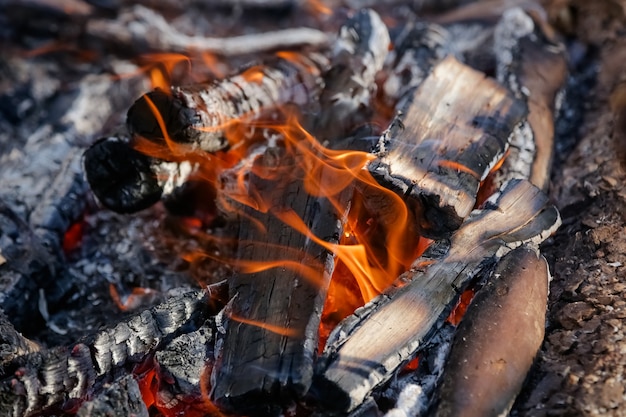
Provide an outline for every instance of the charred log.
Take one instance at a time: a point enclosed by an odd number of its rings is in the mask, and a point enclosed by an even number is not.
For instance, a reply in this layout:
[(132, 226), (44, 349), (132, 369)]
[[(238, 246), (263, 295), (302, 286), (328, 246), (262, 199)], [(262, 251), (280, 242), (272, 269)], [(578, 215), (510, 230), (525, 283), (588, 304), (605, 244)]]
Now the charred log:
[[(430, 237), (442, 237), (455, 230), (474, 207), (479, 186), (491, 169), (504, 155), (509, 145), (509, 138), (515, 126), (521, 122), (526, 114), (526, 105), (493, 80), (462, 64), (451, 56), (441, 62), (415, 92), (407, 107), (380, 139), (377, 151), (380, 158), (369, 165), (369, 170), (377, 180), (406, 198), (417, 212), (423, 234)], [(434, 102), (431, 97), (439, 97)]]
[(413, 265), (410, 271), (400, 276), (397, 286), (358, 310), (335, 329), (327, 344), (317, 377), (316, 390), (325, 406), (337, 410), (349, 411), (358, 406), (374, 387), (387, 380), (402, 363), (409, 360), (447, 316), (453, 303), (469, 281), (490, 271), (497, 259), (523, 242), (539, 243), (550, 235), (560, 224), (559, 214), (540, 190), (525, 181), (514, 180), (504, 186), (502, 192), (491, 197), (485, 204), (483, 209), (474, 211), (451, 239), (436, 242)]
[(296, 59), (275, 58), (274, 62), (261, 66), (253, 66), (232, 77), (213, 84), (182, 87), (173, 87), (171, 92), (156, 90), (141, 97), (128, 111), (127, 124), (130, 133), (155, 141), (164, 145), (169, 141), (194, 149), (210, 152), (218, 151), (229, 146), (228, 128), (239, 123), (249, 123), (259, 118), (267, 117), (272, 108), (289, 103), (299, 106), (309, 105), (320, 93), (322, 72), (326, 69), (328, 62), (322, 55), (312, 54), (308, 57), (302, 56)]
[(201, 321), (207, 318), (211, 291), (195, 291), (172, 299), (97, 334), (93, 340), (67, 347), (62, 347), (20, 356), (0, 369), (0, 409), (9, 416), (32, 416), (56, 406), (67, 406), (82, 402), (90, 391), (106, 382), (114, 370), (142, 360), (166, 341), (185, 331), (185, 325), (196, 329)]
[[(278, 148), (269, 148), (248, 175), (249, 196), (265, 196), (256, 203), (258, 210), (251, 207), (241, 207), (240, 245), (237, 258), (250, 272), (241, 272), (229, 279), (230, 293), (234, 300), (229, 305), (223, 326), (225, 330), (216, 338), (219, 348), (212, 376), (213, 385), (211, 397), (219, 406), (239, 412), (266, 415), (274, 414), (280, 410), (279, 406), (304, 396), (311, 385), (320, 318), (327, 288), (334, 265), (334, 257), (326, 243), (337, 243), (342, 230), (345, 213), (337, 213), (338, 206), (347, 211), (350, 186), (335, 197), (336, 205), (324, 198), (310, 195), (302, 182), (302, 166)], [(332, 180), (331, 173), (321, 169), (317, 174), (320, 183)], [(272, 171), (271, 179), (263, 179)]]
[[(476, 294), (463, 318), (456, 334), (437, 395), (437, 404), (433, 416), (499, 416), (508, 412), (521, 388), (523, 382), (543, 341), (547, 303), (549, 273), (546, 260), (531, 249), (522, 247), (514, 250), (502, 258), (486, 284)], [(503, 341), (514, 341), (514, 343), (503, 343)]]

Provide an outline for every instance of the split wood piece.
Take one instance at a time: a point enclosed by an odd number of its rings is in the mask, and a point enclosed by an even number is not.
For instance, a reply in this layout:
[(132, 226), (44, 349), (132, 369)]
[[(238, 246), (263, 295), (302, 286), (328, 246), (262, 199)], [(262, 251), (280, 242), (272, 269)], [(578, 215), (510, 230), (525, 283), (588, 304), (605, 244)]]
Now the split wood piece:
[(174, 298), (132, 317), (127, 320), (97, 334), (92, 342), (78, 343), (72, 346), (53, 349), (21, 356), (0, 369), (0, 414), (13, 417), (20, 417), (37, 415), (55, 406), (62, 406), (68, 402), (79, 402), (85, 400), (87, 395), (108, 378), (114, 370), (124, 366), (142, 361), (146, 355), (155, 351), (164, 341), (197, 327), (208, 317), (211, 291), (193, 291), (178, 297)]
[(505, 161), (501, 171), (495, 176), (502, 182), (514, 177), (527, 178), (534, 184), (545, 191), (549, 186), (554, 144), (555, 121), (568, 75), (568, 65), (564, 46), (556, 40), (553, 30), (537, 15), (533, 17), (518, 7), (505, 11), (495, 30), (495, 47), (498, 79), (512, 90), (516, 97), (527, 100), (529, 111), (527, 123), (520, 126), (512, 136), (510, 154)]
[(76, 417), (105, 417), (118, 416), (149, 417), (149, 413), (142, 397), (139, 385), (135, 377), (130, 374), (122, 378), (104, 386), (104, 390), (91, 399), (82, 404), (76, 413)]
[(438, 402), (432, 415), (436, 417), (495, 417), (507, 414), (519, 392), (543, 340), (544, 335), (549, 279), (549, 272), (546, 260), (534, 250), (524, 246), (512, 251), (501, 259), (489, 280), (476, 294), (458, 328), (436, 397)]
[(427, 237), (440, 238), (448, 235), (457, 228), (474, 207), (480, 183), (505, 153), (509, 145), (509, 135), (527, 114), (526, 105), (494, 80), (460, 63), (450, 55), (439, 63), (415, 92), (410, 102), (380, 139), (376, 152), (380, 158), (369, 164), (369, 170), (378, 181), (405, 198), (416, 210), (422, 233)]
[(452, 54), (452, 40), (447, 30), (441, 26), (431, 23), (418, 21), (407, 24), (394, 41), (394, 48), (390, 53), (387, 65), (390, 69), (382, 88), (388, 106), (400, 109), (404, 107), (414, 91), (426, 78), (430, 73), (435, 65), (445, 57)]
[(317, 373), (314, 389), (323, 405), (334, 410), (349, 411), (359, 405), (375, 387), (389, 379), (402, 364), (410, 359), (446, 318), (455, 301), (469, 281), (489, 271), (501, 256), (525, 242), (539, 243), (548, 237), (561, 224), (558, 210), (549, 204), (547, 196), (527, 181), (513, 180), (504, 186), (501, 192), (489, 198), (481, 210), (475, 210), (449, 240), (436, 241), (413, 265), (411, 269), (400, 277), (396, 286), (374, 300), (345, 320), (331, 334)]
[(319, 48), (327, 46), (330, 42), (331, 37), (327, 34), (316, 29), (303, 27), (279, 30), (268, 32), (222, 38), (191, 36), (181, 32), (168, 23), (162, 15), (150, 9), (140, 5), (134, 5), (120, 14), (117, 19), (91, 19), (86, 22), (86, 33), (92, 37), (136, 53), (157, 52), (172, 52), (187, 53), (191, 51), (207, 52), (227, 57), (279, 50), (308, 47)]
[(342, 138), (349, 132), (370, 119), (372, 110), (371, 100), (377, 93), (376, 75), (382, 68), (389, 50), (390, 40), (388, 30), (378, 14), (371, 9), (363, 9), (353, 15), (339, 30), (339, 36), (334, 45), (331, 60), (331, 69), (324, 74), (324, 88), (320, 96), (320, 115), (317, 119), (314, 133), (320, 142)]
[[(318, 330), (327, 289), (334, 266), (334, 256), (318, 239), (337, 244), (342, 232), (352, 188), (348, 187), (334, 196), (335, 204), (326, 199), (308, 194), (302, 182), (304, 175), (302, 163), (297, 157), (287, 155), (283, 149), (270, 147), (257, 161), (248, 174), (248, 196), (263, 196), (258, 203), (259, 211), (247, 206), (239, 208), (241, 220), (237, 258), (244, 268), (248, 265), (249, 272), (242, 271), (229, 279), (230, 293), (233, 299), (229, 305), (223, 325), (225, 331), (217, 335), (216, 361), (211, 378), (213, 382), (211, 398), (218, 406), (244, 414), (272, 415), (280, 410), (280, 406), (304, 396), (310, 387), (313, 371), (313, 363), (318, 343)], [(313, 173), (322, 184), (336, 181), (331, 171), (323, 169)], [(284, 222), (297, 216), (303, 220), (298, 230)]]

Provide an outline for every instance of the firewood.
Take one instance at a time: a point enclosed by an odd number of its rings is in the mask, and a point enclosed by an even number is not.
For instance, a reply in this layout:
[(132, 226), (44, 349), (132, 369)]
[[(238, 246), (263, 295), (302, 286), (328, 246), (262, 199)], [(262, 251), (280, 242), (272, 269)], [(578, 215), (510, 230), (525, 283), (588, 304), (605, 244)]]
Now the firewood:
[(0, 367), (4, 367), (5, 365), (18, 357), (39, 351), (42, 348), (36, 343), (28, 339), (15, 329), (13, 325), (8, 319), (4, 311), (0, 310)]
[(527, 181), (513, 180), (503, 187), (502, 191), (487, 200), (482, 209), (473, 212), (451, 238), (436, 242), (413, 265), (410, 271), (400, 277), (396, 286), (373, 300), (339, 325), (329, 339), (316, 376), (315, 392), (319, 394), (321, 402), (330, 409), (348, 411), (359, 405), (370, 393), (373, 388), (389, 379), (402, 363), (409, 360), (447, 317), (452, 305), (469, 281), (489, 271), (501, 256), (525, 242), (539, 243), (549, 236), (560, 224), (559, 212), (549, 204), (547, 196)]
[(320, 142), (341, 138), (358, 126), (370, 120), (373, 109), (371, 101), (377, 92), (376, 76), (382, 68), (389, 50), (390, 38), (387, 28), (377, 13), (370, 9), (363, 9), (356, 13), (343, 24), (339, 31), (339, 36), (334, 46), (331, 58), (331, 68), (323, 75), (324, 87), (320, 96), (320, 116), (316, 118), (313, 133)]
[[(244, 80), (245, 75), (235, 76), (228, 80), (208, 86), (184, 87), (175, 88), (182, 98), (203, 100), (216, 106), (195, 109), (206, 118), (214, 117), (215, 129), (207, 132), (196, 131), (196, 125), (181, 129), (176, 117), (166, 121), (169, 133), (185, 141), (191, 140), (188, 135), (193, 134), (202, 151), (214, 151), (228, 144), (223, 132), (229, 128), (220, 124), (226, 119), (249, 112), (257, 112), (259, 118), (265, 118), (264, 107), (292, 101), (303, 104), (309, 100), (300, 90), (302, 81), (312, 89), (312, 100), (318, 93), (323, 107), (315, 122), (315, 134), (321, 140), (340, 138), (356, 126), (367, 113), (363, 108), (369, 106), (368, 101), (375, 90), (374, 76), (380, 70), (387, 52), (389, 39), (386, 27), (375, 12), (370, 10), (357, 13), (341, 27), (338, 48), (331, 54), (329, 70), (315, 81), (303, 72), (308, 71), (298, 64), (281, 59), (276, 67), (264, 69), (263, 83), (273, 83), (275, 88), (284, 88), (286, 92), (274, 91), (267, 85), (260, 85), (254, 80)], [(195, 162), (186, 159), (199, 159), (206, 164), (206, 158), (191, 152), (170, 160), (145, 155), (134, 149), (138, 142), (119, 133), (97, 141), (84, 153), (84, 167), (91, 189), (105, 207), (120, 213), (130, 213), (145, 209), (175, 191), (195, 172)], [(137, 121), (144, 123), (146, 114), (151, 123), (157, 123), (150, 109), (140, 100), (128, 111), (131, 130)], [(180, 105), (179, 101), (159, 91), (147, 93), (157, 107), (162, 109)], [(169, 154), (166, 145), (162, 143), (162, 157), (167, 158)], [(169, 109), (162, 116), (176, 114)], [(253, 122), (245, 116), (241, 123)], [(249, 100), (259, 94), (259, 101)], [(266, 75), (271, 75), (274, 79), (266, 80)], [(186, 114), (191, 108), (181, 111)]]
[(439, 63), (415, 92), (410, 102), (381, 138), (376, 152), (380, 158), (369, 164), (369, 170), (378, 181), (404, 197), (415, 207), (423, 234), (429, 237), (444, 237), (457, 228), (474, 207), (477, 191), (480, 183), (499, 160), (504, 156), (509, 144), (509, 137), (515, 126), (523, 120), (527, 110), (524, 102), (516, 98), (497, 82), (462, 64), (450, 56)]
[[(231, 77), (216, 83), (179, 87), (172, 87), (170, 93), (158, 89), (141, 97), (128, 111), (127, 124), (130, 133), (161, 143), (165, 146), (165, 136), (179, 146), (210, 152), (218, 151), (229, 146), (229, 141), (225, 134), (229, 128), (239, 123), (246, 124), (263, 117), (267, 118), (269, 110), (281, 105), (292, 104), (298, 106), (307, 106), (318, 97), (320, 92), (322, 73), (329, 63), (323, 55), (314, 53), (296, 58), (283, 58), (277, 57), (264, 65), (250, 67)], [(167, 131), (163, 132), (158, 120), (161, 116)]]
[[(152, 158), (132, 148), (129, 144), (130, 139), (117, 136), (110, 136), (98, 140), (85, 151), (83, 158), (84, 170), (91, 189), (102, 205), (114, 211), (121, 213), (130, 213), (142, 210), (154, 204), (159, 201), (164, 191), (164, 182), (159, 181), (158, 173), (168, 170), (165, 168), (176, 164)], [(172, 180), (178, 177), (173, 173), (166, 178)]]
[(118, 19), (91, 19), (86, 22), (86, 33), (92, 37), (100, 40), (106, 44), (110, 44), (140, 53), (145, 53), (146, 49), (155, 52), (175, 52), (186, 53), (192, 50), (212, 53), (230, 57), (255, 53), (309, 46), (319, 48), (328, 45), (330, 38), (326, 33), (312, 28), (292, 28), (260, 33), (221, 38), (196, 36), (191, 36), (178, 30), (165, 20), (164, 16), (144, 6), (134, 4), (131, 8), (125, 10)]
[(555, 119), (568, 74), (568, 67), (564, 46), (556, 40), (546, 22), (542, 22), (537, 14), (534, 18), (519, 8), (514, 8), (505, 12), (494, 33), (498, 79), (512, 90), (516, 97), (527, 100), (529, 111), (527, 122), (518, 127), (511, 139), (510, 157), (506, 159), (497, 176), (501, 182), (516, 177), (529, 178), (532, 183), (545, 190), (549, 184), (554, 143)]
[[(228, 307), (223, 325), (224, 332), (217, 334), (216, 362), (212, 374), (212, 400), (221, 407), (241, 413), (268, 415), (276, 413), (284, 401), (288, 403), (305, 395), (311, 385), (314, 358), (318, 342), (318, 330), (327, 287), (334, 267), (334, 255), (323, 241), (336, 244), (342, 231), (351, 190), (350, 186), (335, 196), (335, 205), (325, 198), (310, 195), (302, 182), (303, 168), (297, 156), (289, 155), (279, 148), (268, 148), (247, 175), (248, 196), (264, 196), (255, 206), (234, 206), (242, 212), (237, 259), (245, 269), (229, 279), (230, 293), (233, 298)], [(320, 169), (315, 175), (321, 183), (333, 181), (332, 173)], [(300, 226), (295, 228), (285, 223), (299, 217)], [(268, 180), (264, 174), (273, 173)]]
[(417, 21), (408, 23), (394, 41), (395, 45), (389, 55), (388, 64), (390, 69), (382, 88), (388, 105), (401, 109), (406, 105), (405, 101), (409, 99), (414, 91), (426, 78), (430, 73), (435, 65), (445, 57), (453, 53), (450, 33), (443, 27), (432, 23)]
[(67, 347), (61, 347), (20, 356), (0, 369), (0, 409), (9, 416), (29, 416), (36, 415), (55, 406), (61, 406), (67, 401), (79, 402), (85, 400), (87, 395), (110, 377), (113, 371), (127, 365), (140, 362), (150, 353), (155, 351), (163, 342), (185, 331), (198, 327), (198, 321), (203, 322), (208, 316), (211, 291), (191, 291), (179, 297), (174, 297), (159, 305), (143, 312), (97, 334), (93, 340)]
[(487, 282), (476, 294), (458, 328), (437, 394), (438, 400), (433, 416), (466, 416), (500, 416), (508, 412), (523, 383), (543, 340), (547, 305), (549, 274), (547, 263), (535, 250), (521, 246), (503, 257)]

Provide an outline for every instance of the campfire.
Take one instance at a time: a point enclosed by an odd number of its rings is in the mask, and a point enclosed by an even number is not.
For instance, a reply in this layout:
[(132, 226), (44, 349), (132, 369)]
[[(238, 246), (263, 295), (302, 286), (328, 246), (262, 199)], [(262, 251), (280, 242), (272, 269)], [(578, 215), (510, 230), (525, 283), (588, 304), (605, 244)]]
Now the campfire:
[[(606, 243), (607, 225), (583, 218), (577, 209), (602, 195), (589, 173), (581, 182), (586, 198), (574, 194), (575, 140), (594, 72), (594, 41), (579, 38), (588, 20), (573, 13), (585, 8), (575, 2), (481, 1), (442, 6), (435, 2), (403, 2), (254, 0), (203, 2), (105, 2), (32, 0), (12, 3), (6, 9), (0, 106), (2, 175), (0, 202), (1, 353), (0, 410), (7, 416), (364, 416), (524, 415), (549, 409), (551, 395), (563, 386), (550, 373), (559, 362), (553, 351), (576, 349), (576, 328), (602, 310), (600, 298), (585, 300), (559, 270), (566, 252), (581, 240)], [(611, 139), (623, 139), (621, 71), (600, 76), (600, 97), (610, 95)], [(619, 160), (601, 179), (618, 202)], [(618, 246), (606, 245), (607, 267), (622, 272)], [(613, 398), (596, 409), (619, 413), (621, 401)], [(577, 367), (561, 378), (584, 378)], [(553, 405), (564, 411), (574, 400)], [(592, 233), (583, 239), (582, 224)]]

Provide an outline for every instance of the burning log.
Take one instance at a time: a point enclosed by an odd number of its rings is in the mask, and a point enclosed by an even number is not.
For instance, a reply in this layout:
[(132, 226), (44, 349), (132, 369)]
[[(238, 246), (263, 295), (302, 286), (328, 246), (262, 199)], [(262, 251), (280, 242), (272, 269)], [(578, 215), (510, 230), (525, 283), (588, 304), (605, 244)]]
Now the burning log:
[[(239, 273), (228, 280), (232, 299), (224, 325), (225, 333), (218, 334), (217, 358), (212, 375), (212, 400), (221, 407), (239, 412), (266, 415), (274, 414), (282, 403), (304, 397), (311, 383), (320, 319), (326, 291), (334, 265), (334, 257), (327, 244), (337, 243), (342, 231), (344, 214), (336, 210), (347, 211), (350, 186), (336, 195), (334, 204), (328, 199), (310, 195), (299, 177), (305, 175), (295, 159), (278, 148), (269, 148), (248, 175), (248, 188), (251, 196), (264, 196), (258, 211), (252, 207), (242, 207), (243, 212), (239, 238), (240, 242), (237, 258), (248, 273)], [(315, 181), (321, 184), (334, 180), (331, 173), (322, 168), (315, 175)], [(273, 170), (272, 179), (263, 179)]]
[(525, 242), (539, 243), (550, 235), (560, 224), (559, 212), (548, 203), (548, 198), (539, 190), (526, 181), (514, 180), (505, 185), (500, 193), (496, 194), (485, 202), (483, 209), (474, 211), (450, 239), (436, 242), (413, 265), (410, 271), (400, 276), (396, 286), (357, 311), (336, 328), (328, 342), (317, 374), (315, 389), (324, 405), (330, 409), (346, 411), (353, 410), (368, 396), (373, 388), (389, 379), (399, 366), (410, 359), (446, 318), (454, 301), (470, 281), (488, 272), (502, 255)]
[[(321, 76), (328, 63), (327, 59), (318, 53), (307, 56), (277, 56), (273, 62), (266, 65), (251, 67), (234, 76), (216, 83), (172, 88), (171, 92), (156, 90), (141, 97), (128, 111), (127, 124), (130, 133), (173, 147), (177, 145), (187, 145), (191, 150), (195, 149), (213, 153), (229, 146), (228, 129), (240, 123), (251, 123), (256, 119), (268, 117), (268, 112), (280, 105), (291, 104), (298, 106), (307, 106), (320, 94)], [(175, 154), (177, 149), (171, 149)]]
[(508, 86), (518, 98), (526, 99), (529, 110), (527, 122), (517, 128), (511, 139), (510, 157), (504, 163), (498, 176), (501, 181), (515, 177), (528, 178), (532, 183), (545, 190), (548, 188), (554, 144), (555, 116), (559, 109), (561, 98), (568, 74), (568, 66), (564, 46), (556, 41), (551, 28), (537, 16), (534, 18), (518, 7), (505, 11), (495, 30), (495, 44), (498, 78), (503, 84)]
[(86, 399), (87, 394), (110, 378), (113, 371), (129, 364), (139, 362), (156, 349), (165, 341), (184, 331), (187, 324), (196, 329), (199, 321), (203, 321), (208, 317), (210, 303), (211, 291), (195, 291), (176, 297), (97, 334), (93, 341), (20, 356), (0, 369), (0, 409), (7, 412), (8, 416), (32, 416), (56, 406), (70, 407)]
[(430, 237), (442, 237), (455, 230), (474, 207), (479, 186), (489, 172), (504, 155), (509, 145), (509, 138), (513, 130), (523, 119), (527, 111), (524, 103), (514, 97), (503, 87), (493, 80), (462, 64), (452, 57), (446, 57), (434, 70), (415, 92), (407, 107), (380, 139), (376, 152), (380, 158), (369, 165), (370, 172), (379, 181), (409, 200), (418, 213), (423, 234)]
[[(532, 249), (522, 247), (514, 250), (502, 258), (488, 282), (476, 294), (462, 320), (456, 334), (437, 395), (438, 401), (433, 415), (438, 417), (451, 416), (500, 416), (508, 412), (523, 383), (543, 340), (547, 305), (549, 273), (546, 261)], [(514, 341), (514, 343), (503, 343), (503, 341)]]

